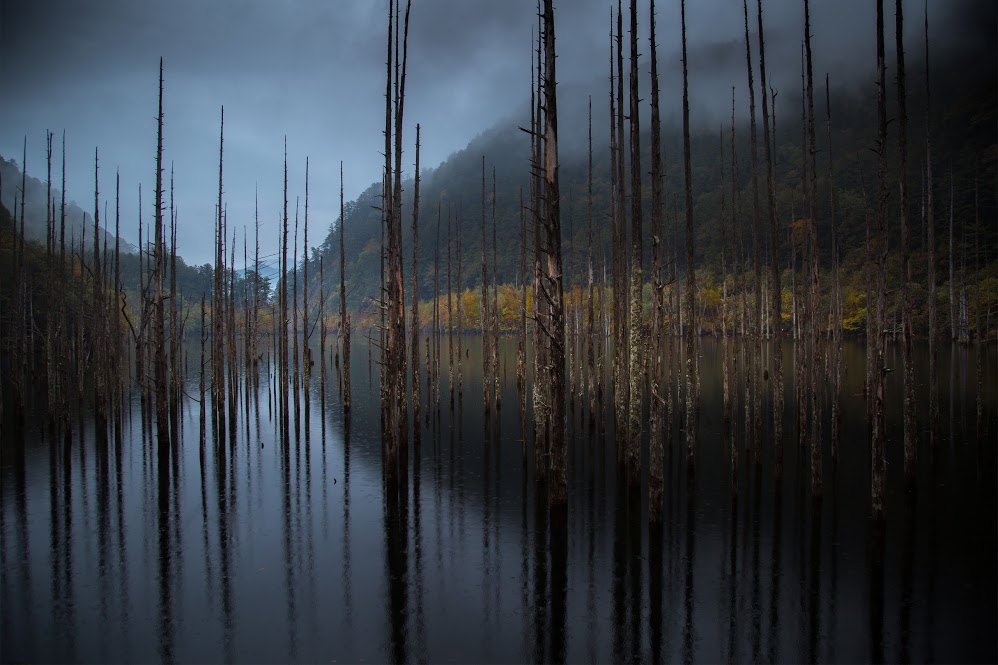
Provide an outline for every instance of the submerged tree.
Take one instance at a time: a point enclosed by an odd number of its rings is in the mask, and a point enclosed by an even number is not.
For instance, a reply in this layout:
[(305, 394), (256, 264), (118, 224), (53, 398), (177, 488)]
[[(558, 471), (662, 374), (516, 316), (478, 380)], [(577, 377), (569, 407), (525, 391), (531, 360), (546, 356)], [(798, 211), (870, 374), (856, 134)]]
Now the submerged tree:
[(687, 52), (686, 39), (685, 0), (681, 0), (681, 19), (683, 82), (683, 130), (686, 234), (686, 311), (687, 321), (686, 354), (686, 436), (689, 460), (693, 463), (695, 454), (699, 387), (699, 379), (696, 369), (696, 341), (694, 296), (696, 292), (696, 281), (694, 261), (694, 219), (692, 185)]

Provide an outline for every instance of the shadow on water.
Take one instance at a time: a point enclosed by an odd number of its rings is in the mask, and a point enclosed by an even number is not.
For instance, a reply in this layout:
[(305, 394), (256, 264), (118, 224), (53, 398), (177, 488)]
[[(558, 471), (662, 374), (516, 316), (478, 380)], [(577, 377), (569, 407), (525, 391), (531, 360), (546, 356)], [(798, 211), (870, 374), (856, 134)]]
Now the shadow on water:
[[(732, 464), (731, 441), (744, 450), (743, 385), (732, 385), (734, 419), (723, 420), (718, 343), (704, 339), (699, 443), (694, 476), (687, 461), (680, 403), (673, 403), (673, 431), (662, 431), (664, 478), (661, 521), (649, 523), (647, 474), (631, 480), (619, 464), (612, 403), (592, 415), (584, 396), (569, 411), (568, 506), (551, 507), (543, 473), (536, 473), (530, 388), (520, 401), (514, 373), (501, 375), (502, 401), (518, 408), (483, 409), (480, 344), (466, 343), (462, 387), (451, 404), (424, 390), (420, 435), (390, 469), (382, 461), (379, 390), (363, 339), (352, 350), (356, 375), (351, 416), (343, 415), (341, 369), (322, 392), (316, 375), (305, 393), (298, 436), (283, 437), (271, 363), (259, 363), (260, 380), (241, 384), (235, 446), (229, 429), (200, 448), (197, 403), (180, 409), (181, 436), (161, 444), (137, 394), (124, 401), (121, 425), (98, 429), (91, 413), (72, 413), (70, 431), (5, 428), (0, 473), (0, 657), (4, 661), (203, 661), (416, 662), (991, 661), (998, 659), (992, 631), (998, 620), (998, 498), (995, 449), (976, 435), (995, 431), (998, 409), (994, 351), (982, 363), (990, 374), (979, 383), (972, 348), (939, 355), (940, 390), (946, 392), (934, 446), (923, 422), (915, 480), (903, 478), (900, 446), (889, 446), (886, 520), (869, 519), (870, 458), (862, 393), (864, 349), (845, 344), (839, 456), (824, 467), (824, 498), (811, 497), (809, 452), (797, 446), (791, 372), (787, 375), (782, 472), (770, 437), (772, 394), (763, 394), (763, 443)], [(889, 441), (900, 441), (900, 377), (893, 372), (887, 386)], [(504, 363), (516, 363), (516, 340), (501, 340)], [(822, 411), (831, 417), (830, 382), (822, 392)], [(916, 374), (921, 406), (929, 393), (923, 374)], [(828, 460), (832, 427), (820, 427)], [(979, 384), (984, 424), (976, 417)]]

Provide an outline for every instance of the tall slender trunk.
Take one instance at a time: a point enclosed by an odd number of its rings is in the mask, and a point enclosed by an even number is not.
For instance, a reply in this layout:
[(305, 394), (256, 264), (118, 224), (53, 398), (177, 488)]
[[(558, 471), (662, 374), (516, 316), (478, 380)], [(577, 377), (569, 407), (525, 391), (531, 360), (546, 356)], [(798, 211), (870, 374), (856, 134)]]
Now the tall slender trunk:
[[(588, 284), (588, 293), (586, 307), (586, 353), (588, 372), (589, 416), (590, 425), (594, 422), (596, 411), (596, 405), (595, 344), (594, 339), (595, 331), (595, 313), (596, 307), (594, 285), (593, 242), (593, 164), (592, 141), (592, 100), (590, 96), (588, 106), (588, 154), (587, 207)], [(525, 231), (522, 236), (523, 242), (521, 257), (521, 310), (525, 311), (525, 290), (522, 285), (525, 277)], [(522, 222), (522, 199), (521, 201), (521, 226)]]
[[(308, 413), (309, 407), (308, 389), (310, 384), (311, 370), (311, 355), (310, 344), (311, 332), (309, 322), (308, 274), (309, 254), (308, 234), (309, 204), (309, 161), (306, 157), (304, 232), (302, 255), (302, 331), (303, 338), (302, 349), (302, 360), (303, 366), (302, 387), (305, 392), (304, 397), (306, 414)], [(308, 419), (306, 415), (306, 424)]]
[(773, 94), (773, 120), (772, 136), (770, 131), (769, 108), (767, 101), (767, 78), (765, 60), (765, 46), (762, 9), (762, 0), (757, 0), (757, 15), (759, 46), (760, 84), (762, 92), (762, 107), (765, 150), (767, 167), (767, 189), (769, 216), (770, 260), (772, 304), (772, 317), (775, 376), (774, 387), (774, 436), (776, 468), (781, 470), (782, 462), (784, 387), (783, 376), (782, 290), (780, 271), (780, 239), (776, 198), (776, 179), (774, 174), (775, 126), (775, 90)]
[(629, 267), (628, 263), (625, 195), (626, 187), (624, 157), (625, 149), (624, 122), (623, 18), (622, 1), (618, 0), (617, 13), (616, 59), (617, 63), (616, 145), (617, 149), (617, 197), (616, 201), (618, 250), (614, 263), (617, 280), (614, 291), (619, 304), (615, 312), (619, 321), (616, 325), (617, 331), (616, 355), (617, 381), (615, 388), (615, 399), (617, 415), (617, 430), (618, 450), (623, 460), (630, 440), (628, 433), (629, 421), (628, 413), (629, 397), (628, 355), (630, 310), (628, 297), (629, 287)]
[(563, 505), (567, 502), (565, 382), (565, 321), (562, 262), (558, 149), (558, 118), (557, 111), (555, 30), (553, 0), (544, 0), (543, 27), (545, 57), (543, 89), (544, 93), (544, 244), (546, 268), (542, 284), (547, 313), (546, 318), (548, 353), (548, 366), (542, 370), (548, 372), (549, 403), (550, 481), (550, 501), (552, 505)]
[(929, 56), (928, 25), (928, 2), (925, 6), (925, 96), (926, 208), (928, 271), (927, 298), (928, 302), (928, 337), (929, 357), (928, 380), (930, 392), (929, 397), (929, 431), (930, 445), (934, 445), (939, 411), (939, 392), (936, 371), (938, 328), (938, 319), (936, 293), (937, 288), (934, 190), (931, 115), (930, 61)]
[(457, 289), (457, 302), (456, 309), (458, 330), (457, 331), (457, 363), (458, 385), (458, 398), (459, 402), (463, 400), (463, 344), (464, 330), (462, 301), (463, 297), (462, 278), (462, 220), (459, 206), (457, 215), (456, 234), (456, 274), (455, 281)]
[(279, 335), (278, 354), (280, 385), (279, 393), (280, 399), (282, 443), (285, 447), (289, 442), (288, 385), (288, 348), (287, 341), (288, 319), (287, 284), (287, 242), (289, 221), (288, 208), (287, 144), (285, 136), (283, 210), (281, 236), (280, 306), (281, 314), (279, 324)]
[(642, 318), (642, 204), (641, 187), (639, 103), (638, 92), (637, 13), (636, 0), (630, 0), (630, 98), (629, 103), (630, 127), (631, 213), (631, 249), (629, 281), (628, 371), (629, 375), (627, 453), (630, 482), (636, 482), (640, 476), (642, 391), (641, 350)]
[(611, 359), (611, 385), (614, 396), (614, 422), (617, 435), (622, 439), (626, 426), (621, 410), (624, 398), (620, 368), (620, 335), (619, 331), (623, 317), (621, 304), (622, 296), (620, 281), (622, 240), (620, 231), (623, 223), (620, 217), (618, 203), (621, 198), (621, 184), (618, 177), (617, 108), (614, 84), (616, 80), (613, 17), (612, 6), (610, 11), (609, 86), (609, 120), (611, 212), (611, 260), (612, 264), (611, 287), (612, 307), (610, 336), (612, 352)]
[(343, 175), (343, 162), (340, 161), (340, 251), (340, 285), (339, 289), (340, 305), (340, 318), (339, 327), (342, 337), (343, 359), (343, 402), (344, 414), (348, 418), (351, 408), (350, 353), (350, 319), (347, 312), (345, 281), (345, 213)]
[[(651, 166), (652, 288), (652, 332), (649, 363), (650, 391), (649, 485), (649, 518), (652, 523), (659, 523), (662, 517), (663, 477), (663, 448), (661, 430), (663, 406), (661, 378), (662, 373), (663, 332), (662, 327), (664, 314), (662, 306), (662, 246), (664, 198), (662, 188), (663, 173), (659, 100), (660, 96), (657, 57), (655, 2), (650, 0), (649, 6), (651, 69)], [(592, 289), (591, 249), (590, 251), (590, 293)], [(591, 241), (591, 183), (590, 179), (590, 245)]]
[(549, 349), (546, 340), (546, 303), (542, 302), (544, 291), (544, 271), (542, 266), (545, 250), (543, 243), (543, 224), (546, 203), (543, 190), (544, 150), (541, 129), (545, 109), (543, 103), (542, 76), (543, 17), (538, 0), (537, 4), (538, 22), (536, 89), (532, 94), (531, 117), (532, 152), (531, 159), (531, 204), (533, 215), (533, 338), (533, 362), (534, 376), (532, 396), (535, 436), (535, 464), (538, 482), (547, 477), (550, 445), (549, 424), (551, 416), (549, 398), (549, 375), (547, 370)]
[(207, 340), (207, 330), (205, 318), (206, 309), (205, 298), (205, 293), (202, 291), (200, 312), (201, 316), (200, 325), (200, 353), (199, 376), (199, 433), (200, 453), (202, 461), (205, 453), (206, 435), (206, 403), (205, 348)]
[(413, 249), (412, 270), (412, 302), (411, 325), (412, 335), (411, 346), (413, 419), (414, 444), (418, 450), (421, 440), (420, 408), (421, 404), (421, 384), (419, 354), (420, 326), (419, 309), (418, 236), (418, 218), (420, 202), (419, 186), (420, 182), (420, 124), (416, 125), (415, 177), (412, 222)]
[(841, 414), (842, 337), (842, 303), (840, 285), (840, 253), (835, 205), (834, 166), (832, 146), (830, 98), (828, 77), (826, 73), (825, 89), (826, 93), (826, 110), (827, 126), (829, 199), (833, 257), (832, 264), (833, 269), (832, 310), (833, 327), (832, 356), (833, 367), (832, 386), (832, 436), (831, 449), (833, 465), (837, 458), (840, 434)]
[(686, 40), (685, 0), (681, 0), (682, 61), (683, 65), (683, 127), (686, 239), (686, 311), (688, 322), (686, 344), (686, 434), (688, 454), (688, 460), (691, 465), (695, 462), (697, 419), (699, 389), (698, 385), (699, 377), (695, 371), (696, 339), (697, 332), (694, 320), (694, 295), (696, 291), (696, 283), (694, 259), (694, 218), (692, 184), (687, 53)]
[(501, 409), (499, 341), (499, 309), (497, 271), (497, 194), (495, 165), (493, 166), (492, 176), (492, 299), (490, 325), (491, 323), (491, 339), (492, 367), (495, 405), (497, 412)]
[[(949, 310), (950, 340), (955, 342), (957, 338), (957, 326), (956, 322), (957, 318), (956, 307), (956, 265), (953, 255), (953, 192), (954, 188), (953, 179), (953, 163), (951, 159), (949, 167)], [(22, 204), (21, 209), (25, 208)]]
[(488, 288), (487, 255), (487, 244), (485, 220), (486, 216), (485, 163), (485, 155), (482, 159), (481, 182), (481, 257), (480, 320), (483, 386), (483, 400), (486, 411), (490, 410), (492, 383), (490, 379), (490, 367), (491, 361), (489, 327), (490, 323)]
[[(103, 297), (103, 284), (100, 239), (99, 185), (98, 180), (98, 152), (95, 147), (94, 172), (94, 226), (92, 267), (92, 295), (93, 327), (91, 334), (92, 360), (94, 364), (94, 400), (95, 416), (97, 427), (102, 433), (106, 427), (106, 403), (107, 399), (105, 331)], [(163, 417), (162, 423), (158, 423), (161, 433), (169, 430), (165, 405), (160, 413), (160, 390), (165, 388), (166, 378), (160, 376), (157, 366), (156, 384), (157, 400), (157, 418)], [(162, 276), (160, 275), (157, 285), (157, 301), (159, 316), (162, 317)], [(160, 331), (156, 339), (163, 340), (162, 320), (159, 320)], [(160, 229), (157, 227), (157, 246), (161, 249)], [(161, 354), (166, 352), (157, 348), (157, 363)], [(162, 258), (157, 253), (157, 267), (161, 265)]]
[(754, 384), (753, 397), (751, 438), (753, 442), (756, 463), (761, 463), (761, 361), (762, 353), (760, 329), (762, 317), (761, 250), (760, 239), (760, 207), (758, 181), (758, 158), (755, 92), (748, 23), (747, 0), (743, 0), (746, 54), (749, 97), (751, 176), (752, 180), (752, 234), (753, 238), (754, 318), (750, 327), (755, 344), (751, 360), (751, 368), (746, 374), (746, 381)]
[(886, 475), (886, 425), (884, 413), (885, 353), (885, 333), (887, 302), (887, 200), (888, 196), (886, 152), (887, 134), (886, 78), (883, 0), (877, 0), (876, 7), (877, 106), (878, 128), (877, 150), (878, 154), (878, 198), (877, 202), (876, 265), (877, 275), (875, 328), (874, 332), (875, 346), (873, 369), (871, 374), (872, 424), (871, 450), (872, 466), (871, 505), (873, 517), (878, 520), (883, 519)]
[[(449, 404), (453, 408), (455, 387), (454, 358), (453, 299), (452, 254), (452, 212), (449, 205), (448, 210), (447, 235), (447, 323), (449, 395)], [(483, 376), (483, 381), (489, 382), (489, 376)], [(487, 334), (484, 327), (483, 335)]]
[(174, 170), (171, 162), (170, 187), (170, 288), (170, 371), (169, 404), (171, 436), (171, 444), (175, 446), (179, 443), (180, 411), (181, 392), (180, 357), (182, 353), (179, 314), (179, 306), (177, 294), (176, 260), (177, 218), (174, 208)]
[(810, 308), (810, 336), (808, 348), (810, 378), (809, 396), (811, 420), (811, 483), (812, 495), (817, 497), (822, 495), (822, 449), (820, 431), (820, 404), (818, 394), (820, 364), (818, 360), (819, 322), (818, 312), (819, 288), (819, 251), (816, 212), (816, 137), (813, 92), (812, 58), (810, 32), (809, 0), (804, 0), (805, 16), (805, 41), (807, 68), (807, 103), (809, 154), (810, 163), (808, 189), (808, 199), (810, 226), (809, 302)]
[(731, 412), (731, 401), (729, 379), (729, 366), (728, 359), (729, 353), (728, 330), (727, 320), (728, 316), (728, 297), (727, 238), (727, 209), (725, 195), (724, 160), (724, 132), (722, 127), (720, 134), (719, 170), (720, 174), (719, 180), (721, 192), (721, 274), (722, 283), (721, 318), (722, 342), (722, 403), (723, 417), (725, 421), (729, 421)]
[(294, 419), (295, 437), (297, 442), (300, 432), (301, 384), (299, 343), (299, 301), (298, 278), (298, 239), (299, 217), (299, 201), (296, 196), (294, 231), (292, 250), (292, 304), (291, 308), (292, 366), (292, 392), (294, 411)]
[(169, 438), (169, 428), (167, 390), (167, 363), (164, 333), (164, 302), (163, 283), (164, 261), (162, 169), (163, 136), (163, 64), (161, 57), (160, 66), (157, 127), (155, 229), (154, 307), (153, 328), (154, 370), (156, 389), (156, 411), (159, 464), (164, 466), (167, 461)]
[(917, 451), (916, 409), (913, 359), (912, 355), (913, 317), (910, 286), (912, 278), (910, 243), (910, 226), (907, 190), (908, 166), (907, 128), (908, 124), (903, 35), (903, 0), (895, 0), (896, 14), (895, 30), (896, 46), (898, 111), (899, 190), (901, 223), (901, 258), (902, 282), (901, 287), (902, 309), (902, 355), (904, 399), (903, 406), (904, 466), (906, 475), (909, 479), (914, 477)]

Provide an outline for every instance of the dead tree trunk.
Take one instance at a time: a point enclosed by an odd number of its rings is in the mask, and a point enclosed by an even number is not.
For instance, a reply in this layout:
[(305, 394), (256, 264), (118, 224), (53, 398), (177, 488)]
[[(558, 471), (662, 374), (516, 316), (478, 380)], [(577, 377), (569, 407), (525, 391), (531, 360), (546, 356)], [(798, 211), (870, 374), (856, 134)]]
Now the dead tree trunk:
[(751, 436), (757, 464), (761, 461), (761, 359), (762, 353), (760, 329), (762, 318), (762, 302), (760, 225), (760, 206), (758, 186), (758, 158), (755, 92), (748, 23), (747, 0), (743, 0), (747, 71), (748, 79), (750, 128), (750, 148), (752, 191), (752, 234), (753, 238), (754, 316), (750, 326), (751, 334), (754, 341), (754, 349), (751, 355), (750, 369), (746, 374), (746, 382), (754, 385), (753, 395)]
[(724, 162), (724, 133), (722, 128), (720, 132), (720, 150), (719, 156), (721, 200), (721, 268), (722, 290), (722, 313), (721, 317), (722, 339), (722, 403), (723, 417), (726, 421), (730, 421), (731, 405), (729, 378), (729, 365), (728, 361), (729, 351), (727, 318), (728, 314), (727, 225), (727, 210), (725, 197)]
[(154, 369), (156, 389), (156, 410), (159, 463), (165, 466), (167, 459), (169, 442), (169, 423), (167, 381), (167, 363), (164, 333), (164, 304), (163, 281), (164, 261), (162, 167), (163, 139), (163, 63), (161, 57), (160, 64), (157, 129), (155, 227), (155, 243), (154, 294), (153, 340), (154, 352)]
[(282, 224), (280, 288), (280, 305), (281, 315), (279, 326), (278, 362), (279, 366), (280, 386), (279, 390), (281, 418), (281, 431), (283, 445), (288, 446), (290, 433), (288, 408), (289, 404), (288, 395), (288, 349), (287, 340), (288, 318), (287, 287), (287, 241), (289, 221), (288, 214), (287, 154), (286, 137), (285, 138), (283, 211)]
[[(100, 223), (98, 169), (98, 152), (95, 148), (94, 173), (94, 228), (92, 266), (92, 296), (91, 305), (93, 313), (93, 328), (91, 332), (91, 349), (94, 372), (94, 403), (96, 426), (102, 434), (106, 431), (106, 403), (107, 399), (105, 337), (102, 266), (100, 246)], [(159, 409), (159, 393), (161, 386), (165, 389), (165, 377), (161, 380), (157, 372), (156, 388), (157, 394), (157, 419), (161, 415)], [(170, 432), (166, 411), (164, 407), (162, 424), (158, 423), (162, 431)], [(162, 294), (161, 287), (157, 292), (157, 302), (161, 307)], [(160, 229), (157, 227), (157, 246), (160, 246)], [(157, 340), (164, 340), (161, 330)], [(158, 349), (157, 354), (166, 353), (162, 349)], [(157, 254), (157, 267), (161, 257)], [(22, 216), (25, 209), (22, 204)]]
[(929, 431), (930, 445), (934, 445), (939, 411), (939, 392), (936, 371), (938, 329), (936, 295), (937, 280), (936, 267), (935, 213), (932, 145), (930, 69), (928, 31), (928, 2), (925, 6), (925, 89), (926, 179), (926, 210), (928, 273), (927, 298), (928, 304), (929, 390)]
[[(591, 426), (596, 416), (596, 387), (594, 338), (595, 332), (595, 311), (596, 307), (594, 285), (593, 244), (593, 164), (592, 141), (592, 101), (590, 96), (588, 110), (588, 171), (587, 194), (587, 234), (588, 256), (588, 294), (586, 306), (586, 354), (588, 371), (589, 421)], [(522, 234), (523, 246), (521, 257), (521, 309), (525, 311), (525, 291), (523, 287), (523, 282), (525, 270), (525, 233)], [(522, 222), (522, 199), (521, 201), (521, 226)]]
[(456, 309), (458, 330), (457, 335), (457, 363), (458, 385), (458, 398), (459, 402), (463, 401), (463, 339), (464, 335), (463, 320), (463, 309), (462, 305), (463, 293), (461, 276), (462, 272), (462, 221), (459, 207), (457, 215), (456, 234), (456, 276), (455, 280), (457, 291), (457, 302)]
[(532, 152), (531, 161), (531, 204), (533, 215), (533, 313), (533, 385), (532, 396), (535, 436), (535, 464), (538, 482), (543, 480), (548, 475), (550, 446), (549, 427), (551, 416), (549, 397), (550, 391), (548, 366), (549, 346), (546, 338), (549, 327), (546, 319), (547, 305), (544, 296), (545, 291), (543, 262), (545, 251), (543, 228), (544, 224), (546, 201), (543, 189), (544, 156), (543, 137), (541, 133), (544, 112), (541, 68), (543, 64), (541, 55), (543, 43), (542, 15), (538, 1), (538, 26), (536, 84), (536, 95), (532, 91), (531, 120)]
[(826, 110), (827, 124), (829, 197), (832, 239), (833, 268), (832, 311), (833, 326), (832, 357), (833, 366), (832, 391), (832, 436), (831, 449), (833, 465), (837, 459), (840, 434), (841, 414), (842, 341), (842, 306), (840, 280), (840, 253), (835, 205), (834, 168), (832, 145), (830, 99), (828, 78), (826, 74)]
[[(447, 323), (448, 347), (449, 404), (451, 408), (454, 404), (455, 380), (453, 309), (452, 245), (452, 218), (451, 209), (449, 206), (448, 211), (447, 240)], [(488, 377), (483, 377), (483, 381), (489, 381)]]
[(415, 177), (412, 223), (413, 249), (412, 270), (412, 302), (411, 325), (412, 335), (411, 344), (413, 423), (414, 444), (418, 454), (421, 438), (420, 410), (421, 402), (421, 384), (419, 354), (420, 324), (419, 311), (418, 254), (418, 219), (420, 200), (419, 196), (420, 174), (420, 125), (416, 125)]
[(902, 283), (901, 287), (902, 309), (902, 357), (904, 398), (903, 403), (904, 466), (906, 475), (909, 479), (914, 477), (917, 450), (916, 446), (915, 397), (914, 372), (912, 354), (913, 316), (910, 285), (912, 280), (909, 215), (907, 188), (908, 166), (907, 127), (908, 123), (903, 35), (903, 0), (895, 0), (896, 20), (895, 24), (897, 71), (897, 86), (899, 121), (898, 129), (899, 187), (901, 226), (901, 257)]
[(816, 139), (813, 92), (812, 58), (810, 36), (809, 0), (804, 0), (805, 18), (805, 41), (807, 68), (807, 107), (810, 165), (809, 171), (808, 198), (810, 225), (809, 303), (810, 307), (810, 337), (808, 348), (810, 378), (809, 399), (812, 424), (811, 431), (811, 487), (813, 496), (818, 497), (822, 495), (822, 451), (820, 431), (820, 404), (818, 396), (819, 372), (818, 350), (819, 330), (818, 304), (819, 296), (819, 251), (816, 212)]
[(306, 415), (306, 424), (308, 423), (309, 401), (308, 392), (310, 384), (311, 370), (311, 353), (310, 348), (311, 328), (310, 330), (308, 287), (309, 283), (308, 276), (309, 251), (308, 238), (309, 196), (309, 161), (306, 157), (304, 232), (302, 255), (302, 269), (303, 273), (302, 286), (302, 316), (301, 320), (303, 341), (302, 346), (302, 362), (303, 366), (302, 385), (304, 393), (304, 404)]
[(567, 504), (565, 382), (565, 323), (561, 236), (558, 149), (558, 119), (557, 110), (555, 30), (553, 0), (544, 0), (543, 27), (545, 57), (544, 86), (544, 240), (546, 267), (542, 289), (547, 311), (545, 325), (547, 329), (548, 363), (547, 368), (535, 368), (548, 373), (549, 400), (550, 484), (550, 501), (555, 506)]
[(886, 320), (887, 298), (887, 200), (888, 196), (886, 152), (887, 134), (886, 77), (883, 0), (877, 0), (876, 7), (877, 103), (878, 131), (877, 147), (878, 159), (878, 183), (876, 253), (875, 259), (877, 275), (875, 328), (874, 332), (875, 346), (873, 369), (871, 373), (872, 425), (871, 448), (872, 465), (871, 504), (873, 518), (883, 520), (886, 473), (886, 425), (884, 412), (885, 354), (886, 339), (884, 332)]
[(629, 375), (627, 453), (629, 478), (632, 483), (638, 481), (640, 476), (640, 467), (642, 393), (641, 386), (642, 373), (641, 368), (642, 353), (641, 344), (642, 322), (642, 210), (640, 152), (640, 136), (638, 86), (637, 21), (637, 9), (636, 0), (630, 0), (630, 26), (631, 30), (629, 87), (631, 196), (631, 249), (629, 283), (628, 369)]
[(351, 408), (350, 353), (350, 321), (347, 311), (345, 281), (345, 219), (343, 173), (343, 164), (341, 160), (340, 167), (340, 277), (339, 295), (340, 299), (340, 318), (339, 327), (342, 337), (343, 359), (343, 402), (344, 414), (348, 419)]
[[(662, 520), (663, 476), (663, 448), (661, 428), (664, 401), (662, 397), (663, 388), (661, 384), (663, 343), (662, 272), (662, 247), (664, 198), (662, 189), (663, 171), (661, 144), (661, 129), (659, 99), (660, 95), (657, 59), (655, 1), (651, 0), (649, 8), (651, 67), (651, 193), (652, 199), (651, 216), (652, 238), (652, 331), (649, 366), (650, 388), (649, 488), (649, 520), (657, 525)], [(592, 262), (590, 249), (590, 299), (592, 290)], [(590, 246), (591, 242), (591, 182), (590, 178)]]
[(776, 206), (776, 180), (774, 175), (775, 123), (775, 90), (773, 94), (773, 132), (770, 136), (769, 110), (767, 100), (767, 79), (765, 63), (765, 49), (762, 10), (762, 0), (757, 0), (757, 15), (759, 44), (760, 84), (762, 91), (762, 107), (767, 168), (767, 188), (769, 216), (770, 249), (771, 255), (772, 323), (774, 334), (774, 362), (775, 370), (774, 393), (774, 436), (776, 463), (778, 469), (782, 466), (783, 412), (784, 399), (782, 333), (782, 292), (780, 270), (780, 237)]
[(683, 65), (683, 126), (686, 238), (686, 312), (688, 322), (686, 344), (686, 432), (688, 460), (692, 466), (695, 462), (696, 435), (699, 386), (699, 377), (695, 371), (696, 335), (694, 297), (696, 290), (696, 283), (694, 259), (694, 220), (692, 184), (687, 54), (686, 39), (685, 0), (681, 0), (682, 61)]
[(491, 317), (490, 321), (491, 329), (492, 376), (496, 412), (501, 409), (500, 365), (499, 348), (499, 310), (497, 269), (497, 194), (495, 165), (493, 167), (492, 177), (492, 294)]
[(485, 220), (486, 215), (485, 164), (485, 158), (483, 154), (482, 160), (481, 183), (481, 254), (480, 323), (484, 406), (487, 412), (491, 406), (491, 392), (490, 367), (491, 361), (489, 328), (490, 324), (488, 288), (487, 257), (487, 244)]

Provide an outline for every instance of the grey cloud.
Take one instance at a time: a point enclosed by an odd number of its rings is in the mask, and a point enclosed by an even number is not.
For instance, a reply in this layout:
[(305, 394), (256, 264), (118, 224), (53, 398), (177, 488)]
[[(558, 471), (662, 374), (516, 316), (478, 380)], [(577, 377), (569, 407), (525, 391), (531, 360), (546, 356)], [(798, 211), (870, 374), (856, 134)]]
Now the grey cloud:
[[(19, 159), (22, 136), (29, 138), (28, 168), (35, 176), (43, 171), (44, 129), (67, 130), (69, 195), (84, 206), (92, 197), (92, 149), (99, 144), (102, 153), (101, 192), (112, 192), (114, 166), (122, 168), (123, 210), (137, 210), (137, 183), (144, 182), (146, 215), (151, 211), (157, 67), (161, 54), (166, 64), (166, 159), (175, 161), (182, 230), (179, 251), (192, 262), (209, 261), (217, 172), (218, 115), (221, 104), (226, 108), (226, 196), (231, 226), (252, 225), (254, 187), (259, 186), (264, 249), (273, 251), (281, 199), (283, 139), (288, 138), (290, 205), (304, 192), (304, 157), (310, 156), (312, 244), (317, 244), (338, 213), (339, 161), (344, 160), (347, 198), (352, 199), (380, 176), (383, 125), (386, 3), (369, 0), (174, 0), (168, 4), (124, 0), (5, 0), (0, 6), (0, 154)], [(536, 21), (535, 0), (412, 0), (404, 165), (411, 172), (416, 121), (423, 125), (423, 164), (434, 166), (498, 120), (524, 116), (529, 92), (530, 40)], [(745, 87), (742, 6), (737, 0), (689, 0), (687, 10), (694, 111), (700, 119), (728, 116), (731, 86)], [(557, 4), (559, 83), (566, 96), (562, 112), (579, 124), (586, 96), (594, 94), (594, 111), (605, 114), (610, 3), (605, 0), (563, 0)], [(863, 81), (870, 78), (874, 4), (868, 0), (812, 0), (816, 68), (837, 78)], [(982, 0), (931, 3), (934, 53), (985, 47), (994, 4)], [(765, 0), (768, 64), (776, 87), (796, 87), (802, 24), (800, 0)], [(659, 54), (663, 75), (663, 114), (678, 113), (679, 2), (657, 0)], [(920, 51), (922, 3), (908, 3), (909, 51)], [(648, 52), (648, 3), (641, 0), (639, 34), (644, 67)]]

